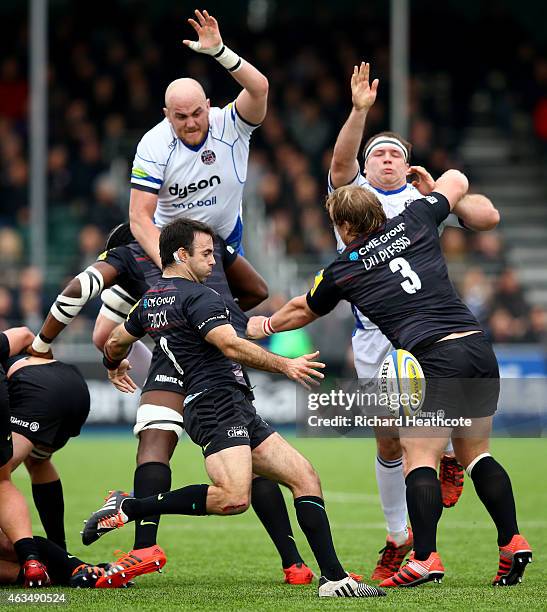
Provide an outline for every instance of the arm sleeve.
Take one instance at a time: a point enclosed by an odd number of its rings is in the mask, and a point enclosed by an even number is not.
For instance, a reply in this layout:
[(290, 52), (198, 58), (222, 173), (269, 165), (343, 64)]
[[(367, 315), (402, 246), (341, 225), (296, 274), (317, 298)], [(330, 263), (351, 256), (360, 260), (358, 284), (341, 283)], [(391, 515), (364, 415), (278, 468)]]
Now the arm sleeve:
[(445, 196), (437, 192), (432, 193), (411, 203), (406, 210), (408, 213), (427, 221), (432, 222), (438, 227), (448, 216), (451, 212), (449, 202)]
[(313, 287), (306, 296), (306, 300), (309, 307), (317, 316), (322, 316), (331, 312), (342, 298), (341, 292), (335, 283), (331, 272), (329, 268), (322, 270), (316, 274)]
[(2, 332), (0, 335), (0, 363), (8, 359), (10, 355), (10, 346), (8, 337)]
[(140, 190), (156, 194), (158, 193), (163, 183), (164, 172), (166, 164), (162, 158), (163, 156), (160, 151), (158, 145), (154, 143), (152, 134), (149, 131), (141, 140), (138, 145), (133, 163), (131, 174), (131, 187)]
[(141, 310), (140, 306), (142, 301), (140, 299), (132, 308), (127, 317), (127, 319), (124, 324), (125, 330), (131, 335), (135, 337), (139, 338), (143, 337), (146, 333), (142, 324), (140, 317)]
[(223, 300), (215, 291), (207, 287), (203, 287), (203, 291), (196, 293), (193, 298), (186, 303), (185, 314), (188, 321), (202, 337), (206, 337), (207, 333), (216, 327), (223, 325), (230, 324), (229, 313)]

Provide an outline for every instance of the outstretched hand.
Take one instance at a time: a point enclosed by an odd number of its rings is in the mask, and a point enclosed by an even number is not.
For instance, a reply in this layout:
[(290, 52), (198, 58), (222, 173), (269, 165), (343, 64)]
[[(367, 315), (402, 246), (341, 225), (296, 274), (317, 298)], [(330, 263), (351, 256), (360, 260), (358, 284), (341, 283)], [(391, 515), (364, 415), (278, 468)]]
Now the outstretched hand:
[(116, 370), (108, 370), (108, 377), (111, 383), (120, 391), (127, 393), (133, 393), (137, 388), (137, 386), (127, 373), (131, 367), (127, 359), (124, 358)]
[(285, 373), (288, 378), (297, 382), (310, 391), (312, 385), (317, 386), (321, 383), (317, 379), (323, 379), (325, 375), (317, 370), (325, 368), (325, 363), (314, 361), (319, 355), (319, 350), (311, 354), (307, 354), (300, 357), (288, 360)]
[(193, 50), (199, 53), (203, 53), (211, 55), (217, 53), (222, 46), (223, 42), (221, 37), (217, 20), (205, 10), (201, 11), (195, 9), (196, 20), (191, 18), (187, 22), (192, 26), (198, 35), (198, 41), (192, 41), (187, 39), (183, 40), (183, 44), (189, 47)]
[(374, 79), (371, 85), (369, 81), (370, 68), (370, 64), (361, 61), (360, 67), (355, 65), (351, 79), (352, 102), (355, 109), (367, 111), (372, 107), (376, 99), (379, 79)]

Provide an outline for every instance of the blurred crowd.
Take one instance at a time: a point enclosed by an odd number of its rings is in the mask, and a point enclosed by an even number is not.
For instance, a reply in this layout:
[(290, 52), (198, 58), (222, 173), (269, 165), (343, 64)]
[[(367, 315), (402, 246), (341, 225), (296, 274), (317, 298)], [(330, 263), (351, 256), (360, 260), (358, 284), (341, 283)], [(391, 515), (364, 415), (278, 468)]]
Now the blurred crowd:
[[(190, 34), (184, 7), (147, 12), (145, 3), (109, 2), (108, 17), (89, 6), (53, 2), (49, 33), (48, 186), (49, 252), (47, 280), (28, 264), (29, 219), (28, 104), (28, 32), (23, 12), (18, 27), (1, 25), (4, 52), (0, 57), (0, 323), (16, 320), (35, 328), (64, 281), (91, 263), (102, 249), (108, 229), (127, 218), (129, 170), (136, 144), (143, 133), (162, 119), (163, 93), (168, 82), (184, 74), (199, 79), (215, 105), (224, 105), (237, 94), (237, 85), (215, 62), (184, 49), (180, 40)], [(334, 240), (323, 209), (328, 169), (336, 136), (350, 109), (349, 78), (354, 64), (363, 59), (371, 60), (373, 76), (381, 79), (378, 99), (367, 118), (367, 134), (389, 127), (389, 23), (380, 3), (354, 4), (352, 18), (320, 1), (311, 19), (280, 7), (270, 20), (223, 19), (221, 8), (216, 11), (225, 41), (259, 67), (270, 79), (269, 115), (253, 137), (246, 192), (263, 200), (268, 221), (268, 240), (288, 256), (325, 264), (334, 253)], [(447, 46), (456, 44), (462, 54), (433, 54), (425, 39), (429, 31), (418, 15), (414, 18), (409, 113), (411, 120), (409, 139), (413, 144), (413, 163), (425, 165), (435, 177), (449, 167), (463, 167), (457, 153), (463, 126), (470, 122), (469, 103), (478, 86), (490, 88), (493, 118), (510, 131), (514, 117), (527, 115), (539, 141), (547, 142), (547, 59), (528, 44), (508, 15), (494, 13), (512, 32), (506, 48), (485, 51), (484, 61), (489, 67), (490, 80), (479, 65), (469, 78), (467, 60), (472, 61), (475, 52), (462, 46), (457, 26), (442, 34)], [(545, 312), (528, 304), (514, 272), (505, 259), (507, 248), (497, 233), (477, 236), (457, 230), (446, 232), (443, 241), (449, 261), (465, 262), (466, 270), (458, 283), (462, 296), (489, 330), (494, 342), (543, 342), (546, 334)], [(505, 71), (505, 82), (495, 78), (497, 68)], [(437, 9), (431, 8), (429, 23), (434, 23)]]

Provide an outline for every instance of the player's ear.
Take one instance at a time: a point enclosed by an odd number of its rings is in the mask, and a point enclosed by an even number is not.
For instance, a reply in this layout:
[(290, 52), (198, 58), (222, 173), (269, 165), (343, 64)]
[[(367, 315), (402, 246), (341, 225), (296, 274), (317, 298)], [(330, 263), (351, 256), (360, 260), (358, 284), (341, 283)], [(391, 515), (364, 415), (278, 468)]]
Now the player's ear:
[(210, 101), (210, 100), (208, 97), (206, 100), (207, 109), (209, 110), (211, 106)]
[(165, 107), (163, 109), (164, 115), (167, 119), (168, 117), (168, 109)]

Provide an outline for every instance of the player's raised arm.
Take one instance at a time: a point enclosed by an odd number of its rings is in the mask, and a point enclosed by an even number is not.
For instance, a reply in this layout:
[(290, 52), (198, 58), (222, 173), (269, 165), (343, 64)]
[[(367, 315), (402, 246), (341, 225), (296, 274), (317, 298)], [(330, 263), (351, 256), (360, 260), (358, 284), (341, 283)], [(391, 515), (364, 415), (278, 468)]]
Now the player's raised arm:
[(267, 78), (251, 64), (240, 57), (223, 43), (220, 33), (217, 20), (206, 11), (195, 10), (196, 19), (187, 19), (198, 35), (198, 41), (183, 40), (184, 44), (197, 52), (213, 56), (221, 65), (229, 71), (232, 76), (243, 88), (236, 100), (237, 113), (247, 122), (253, 124), (260, 124), (266, 115), (269, 84)]
[(379, 80), (375, 79), (371, 84), (369, 80), (370, 67), (369, 63), (361, 62), (360, 66), (355, 66), (351, 77), (352, 109), (346, 122), (340, 131), (335, 144), (330, 170), (330, 176), (331, 186), (335, 188), (342, 186), (351, 182), (359, 171), (359, 164), (357, 158), (363, 135), (367, 115), (376, 98)]
[(216, 346), (229, 359), (253, 368), (266, 371), (285, 374), (288, 378), (297, 382), (308, 389), (313, 385), (320, 384), (316, 379), (321, 379), (325, 376), (317, 370), (324, 368), (325, 363), (314, 361), (319, 355), (318, 351), (314, 353), (291, 359), (266, 351), (259, 346), (237, 336), (236, 331), (230, 324), (215, 327), (204, 336), (206, 341)]

